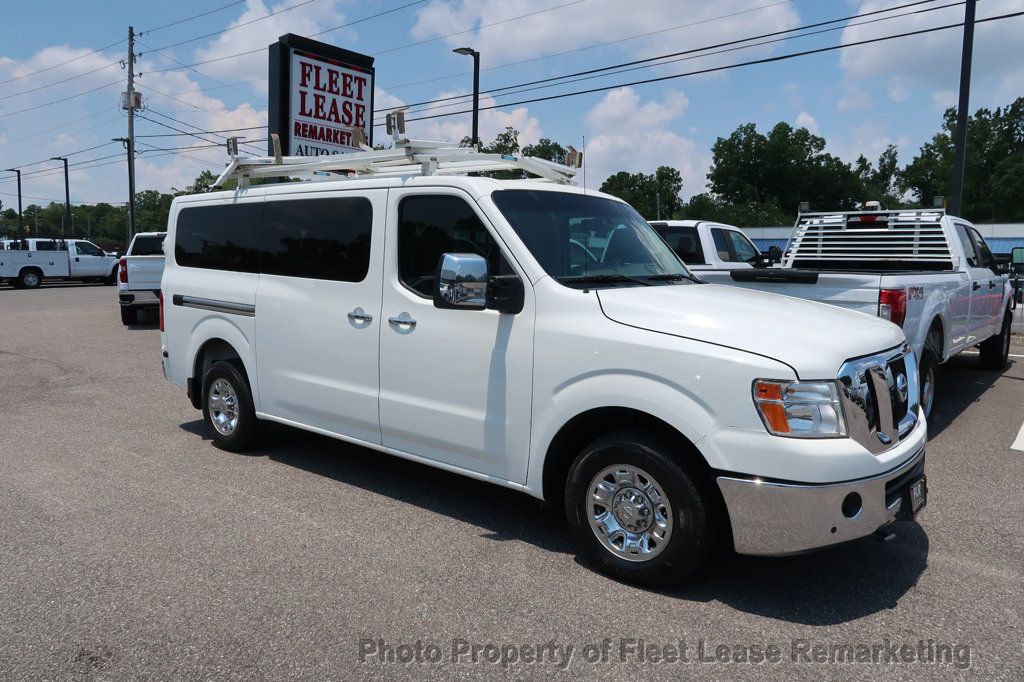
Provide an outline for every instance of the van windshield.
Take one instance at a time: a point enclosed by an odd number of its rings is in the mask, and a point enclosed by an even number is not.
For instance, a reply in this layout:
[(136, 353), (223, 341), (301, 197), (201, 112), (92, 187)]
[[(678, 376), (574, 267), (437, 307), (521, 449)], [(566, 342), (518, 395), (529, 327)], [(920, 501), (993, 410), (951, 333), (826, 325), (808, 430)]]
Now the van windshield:
[(491, 194), (495, 204), (546, 272), (564, 285), (577, 288), (685, 284), (697, 281), (675, 253), (648, 223), (629, 205), (606, 198), (573, 193), (536, 190), (499, 190)]

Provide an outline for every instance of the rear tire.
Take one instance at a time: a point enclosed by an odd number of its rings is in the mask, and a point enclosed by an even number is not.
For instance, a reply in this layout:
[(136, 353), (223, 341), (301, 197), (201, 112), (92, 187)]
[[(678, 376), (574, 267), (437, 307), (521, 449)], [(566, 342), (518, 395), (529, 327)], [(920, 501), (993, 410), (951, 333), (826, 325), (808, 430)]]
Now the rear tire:
[(1008, 364), (1011, 335), (1012, 311), (1006, 310), (999, 334), (989, 338), (979, 345), (980, 355), (980, 363), (983, 368), (997, 371), (1005, 368)]
[(138, 309), (126, 306), (121, 306), (120, 311), (122, 324), (126, 326), (136, 324), (138, 320)]
[(670, 456), (680, 448), (651, 432), (621, 431), (599, 438), (584, 449), (570, 469), (565, 490), (565, 507), (567, 518), (581, 553), (602, 571), (618, 579), (643, 586), (665, 586), (677, 583), (704, 560), (720, 537), (721, 516), (707, 476)]
[(31, 289), (36, 289), (42, 284), (42, 275), (37, 270), (29, 268), (22, 271), (19, 275), (18, 281), (20, 285), (20, 288)]
[(101, 281), (107, 285), (115, 285), (117, 282), (118, 272), (119, 266), (115, 266), (108, 277), (102, 279)]
[(236, 366), (227, 361), (218, 361), (211, 366), (204, 377), (202, 399), (204, 419), (212, 432), (214, 442), (217, 446), (230, 451), (242, 451), (250, 447), (256, 437), (259, 426), (255, 413), (251, 392), (247, 381)]

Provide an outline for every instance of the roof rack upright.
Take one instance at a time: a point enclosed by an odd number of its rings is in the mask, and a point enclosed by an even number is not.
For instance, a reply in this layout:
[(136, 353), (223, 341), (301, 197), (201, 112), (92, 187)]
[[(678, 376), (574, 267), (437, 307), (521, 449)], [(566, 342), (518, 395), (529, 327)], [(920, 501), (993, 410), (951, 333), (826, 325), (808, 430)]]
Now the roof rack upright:
[(395, 135), (394, 148), (377, 151), (361, 144), (362, 151), (350, 153), (312, 157), (306, 156), (289, 156), (243, 157), (237, 153), (237, 147), (229, 147), (230, 161), (213, 186), (220, 187), (229, 179), (237, 179), (239, 188), (246, 186), (250, 178), (287, 177), (299, 177), (312, 178), (338, 172), (344, 177), (439, 175), (506, 170), (521, 170), (559, 184), (568, 184), (577, 173), (577, 168), (582, 165), (582, 154), (578, 154), (571, 159), (579, 165), (572, 167), (533, 157), (480, 152), (474, 147), (461, 147), (452, 142), (410, 139)]

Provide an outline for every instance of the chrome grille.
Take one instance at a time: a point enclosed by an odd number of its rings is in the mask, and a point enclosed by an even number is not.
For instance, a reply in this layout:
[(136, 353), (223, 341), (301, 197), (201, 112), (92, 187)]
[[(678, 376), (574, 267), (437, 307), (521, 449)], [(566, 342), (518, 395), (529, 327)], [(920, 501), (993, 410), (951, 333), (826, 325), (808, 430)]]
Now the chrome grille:
[(909, 346), (905, 343), (902, 347), (874, 355), (847, 361), (840, 370), (838, 380), (849, 435), (874, 454), (881, 454), (897, 444), (912, 431), (918, 419), (919, 403), (918, 372), (916, 358)]

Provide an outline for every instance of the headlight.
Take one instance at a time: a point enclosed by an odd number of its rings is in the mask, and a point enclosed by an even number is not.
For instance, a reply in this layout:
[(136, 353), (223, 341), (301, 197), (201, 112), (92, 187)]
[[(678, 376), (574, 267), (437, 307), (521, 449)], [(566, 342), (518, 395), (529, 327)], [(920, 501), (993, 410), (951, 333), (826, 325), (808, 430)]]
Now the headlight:
[(759, 414), (770, 433), (781, 436), (811, 438), (842, 437), (847, 434), (836, 381), (790, 382), (766, 380), (755, 380), (753, 387), (753, 398)]

